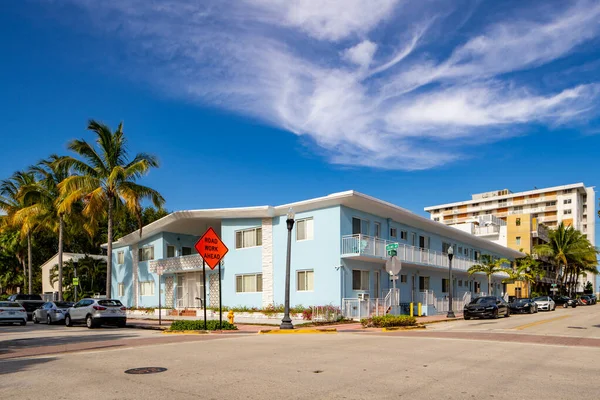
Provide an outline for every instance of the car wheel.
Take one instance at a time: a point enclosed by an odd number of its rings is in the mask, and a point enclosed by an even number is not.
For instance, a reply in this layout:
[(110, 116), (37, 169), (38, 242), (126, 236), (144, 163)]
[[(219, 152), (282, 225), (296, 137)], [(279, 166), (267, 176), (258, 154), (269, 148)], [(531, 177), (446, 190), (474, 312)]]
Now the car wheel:
[(94, 320), (93, 319), (91, 315), (88, 315), (86, 318), (86, 325), (89, 329), (93, 329), (95, 326)]
[(120, 322), (116, 325), (120, 328), (125, 328), (126, 326), (126, 321), (121, 321), (123, 322)]
[(568, 304), (566, 303), (564, 303), (563, 306), (563, 308), (568, 308)]
[(535, 311), (536, 310), (532, 307), (530, 307), (529, 310), (529, 314), (533, 314)]
[(36, 316), (36, 314), (34, 314), (33, 313), (32, 320), (34, 324), (38, 324), (39, 322)]
[(71, 327), (72, 325), (72, 321), (70, 315), (66, 315), (65, 320), (65, 324), (67, 327)]
[(500, 311), (496, 310), (493, 315), (492, 318), (497, 319), (499, 318), (499, 312)]
[(48, 315), (47, 318), (47, 325), (51, 325), (52, 324), (52, 320), (50, 315)]
[(21, 326), (25, 326), (27, 322), (27, 321), (25, 318), (24, 320), (20, 322), (20, 324)]
[(508, 308), (504, 316), (506, 319), (506, 317), (510, 317), (510, 311)]

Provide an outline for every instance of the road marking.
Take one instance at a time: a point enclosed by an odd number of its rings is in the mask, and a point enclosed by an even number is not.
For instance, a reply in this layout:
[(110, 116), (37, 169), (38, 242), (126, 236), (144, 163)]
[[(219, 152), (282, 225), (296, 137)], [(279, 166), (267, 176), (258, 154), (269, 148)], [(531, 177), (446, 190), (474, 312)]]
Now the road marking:
[(511, 329), (518, 330), (523, 330), (532, 327), (540, 325), (546, 323), (560, 320), (571, 317), (569, 316), (571, 315), (565, 315), (557, 317), (543, 320), (542, 320), (523, 325), (513, 328)]

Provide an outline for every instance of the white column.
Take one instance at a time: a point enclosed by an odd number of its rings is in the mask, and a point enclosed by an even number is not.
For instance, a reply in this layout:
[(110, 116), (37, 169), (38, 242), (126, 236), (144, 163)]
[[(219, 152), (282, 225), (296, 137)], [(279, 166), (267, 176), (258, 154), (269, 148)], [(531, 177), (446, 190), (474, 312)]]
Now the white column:
[(272, 218), (264, 218), (262, 221), (262, 277), (263, 281), (262, 302), (265, 307), (274, 303), (273, 274), (273, 223)]
[(138, 291), (138, 274), (139, 270), (138, 257), (138, 245), (134, 244), (131, 248), (132, 268), (132, 283), (133, 297), (134, 301), (133, 303), (134, 307), (138, 307), (138, 302), (139, 298)]

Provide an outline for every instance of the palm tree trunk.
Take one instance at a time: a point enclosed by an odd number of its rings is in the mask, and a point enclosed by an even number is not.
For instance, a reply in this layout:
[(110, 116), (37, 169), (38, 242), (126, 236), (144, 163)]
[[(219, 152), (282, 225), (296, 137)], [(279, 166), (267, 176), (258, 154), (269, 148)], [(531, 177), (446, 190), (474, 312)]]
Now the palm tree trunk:
[(108, 202), (108, 221), (107, 238), (108, 242), (107, 247), (107, 261), (106, 284), (106, 294), (107, 298), (112, 298), (111, 292), (112, 264), (112, 258), (113, 224), (113, 199), (109, 195)]
[(27, 275), (27, 268), (24, 257), (21, 261), (21, 262), (23, 269), (23, 275), (24, 279), (23, 284), (23, 292), (24, 292), (27, 285), (27, 280), (28, 282)]
[(63, 301), (63, 236), (64, 222), (62, 214), (59, 218), (59, 231), (58, 254), (58, 272), (59, 276), (58, 285), (58, 297), (59, 301)]
[(28, 244), (28, 293), (31, 294), (32, 292), (32, 250), (31, 237), (31, 233), (29, 232), (27, 236)]
[(492, 295), (491, 288), (491, 275), (488, 275), (488, 296), (491, 296)]

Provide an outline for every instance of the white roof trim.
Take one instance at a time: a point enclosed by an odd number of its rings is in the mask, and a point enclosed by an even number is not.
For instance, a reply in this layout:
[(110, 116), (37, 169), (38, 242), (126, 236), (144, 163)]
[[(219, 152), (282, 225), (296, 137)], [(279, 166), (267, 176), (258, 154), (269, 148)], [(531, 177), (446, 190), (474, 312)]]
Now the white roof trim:
[[(513, 250), (446, 225), (418, 215), (406, 209), (385, 201), (351, 190), (331, 194), (327, 196), (276, 206), (270, 206), (216, 209), (180, 211), (174, 212), (148, 225), (143, 228), (141, 238), (138, 230), (121, 238), (112, 244), (116, 247), (131, 245), (162, 231), (171, 223), (180, 219), (194, 218), (203, 219), (259, 218), (271, 218), (277, 216), (285, 215), (291, 206), (296, 213), (335, 206), (346, 206), (352, 208), (358, 208), (366, 212), (372, 212), (371, 206), (381, 207), (389, 214), (381, 217), (390, 219), (400, 222), (405, 222), (418, 228), (463, 242), (493, 252), (514, 258), (523, 257), (523, 253)], [(105, 243), (102, 247), (106, 247)]]
[[(75, 253), (63, 252), (63, 262), (69, 261), (73, 258), (82, 258), (86, 256), (96, 259), (102, 259), (106, 260), (107, 256), (101, 255), (88, 254), (80, 253)], [(48, 264), (52, 265), (53, 264), (58, 264), (58, 253), (57, 253), (41, 265), (41, 269), (45, 268)]]
[(540, 189), (538, 189), (527, 191), (512, 193), (506, 195), (489, 197), (489, 198), (474, 199), (432, 206), (425, 207), (424, 210), (428, 212), (438, 209), (443, 208), (463, 205), (467, 205), (477, 203), (484, 203), (488, 201), (500, 200), (505, 199), (527, 195), (546, 193), (546, 192), (553, 191), (566, 190), (570, 189), (581, 188), (586, 189), (584, 183), (578, 183), (574, 184), (571, 184)]

